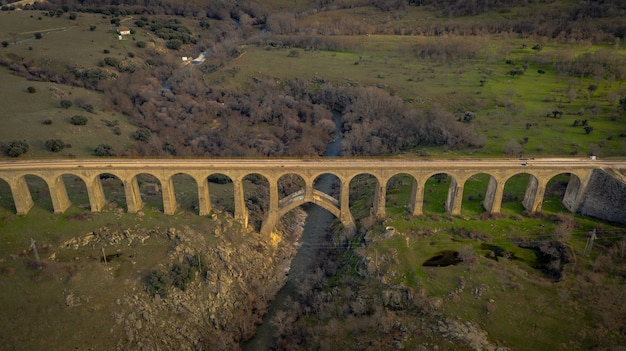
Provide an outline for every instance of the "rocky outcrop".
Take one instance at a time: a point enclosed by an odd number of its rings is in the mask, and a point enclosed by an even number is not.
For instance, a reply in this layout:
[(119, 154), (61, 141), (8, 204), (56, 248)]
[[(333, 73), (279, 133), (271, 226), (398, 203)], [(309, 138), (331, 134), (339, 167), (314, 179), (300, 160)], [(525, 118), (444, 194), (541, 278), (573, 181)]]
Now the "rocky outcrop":
[[(65, 241), (59, 249), (74, 250), (107, 246), (107, 251), (114, 251), (116, 247), (128, 247), (131, 243), (170, 247), (166, 260), (158, 263), (154, 268), (169, 274), (173, 265), (183, 263), (191, 257), (201, 257), (204, 268), (197, 272), (184, 291), (172, 285), (168, 287), (164, 298), (158, 293), (152, 296), (146, 291), (146, 271), (117, 281), (118, 297), (108, 309), (113, 317), (113, 324), (109, 330), (118, 350), (237, 350), (241, 340), (251, 337), (266, 310), (268, 302), (284, 284), (291, 260), (295, 253), (305, 214), (296, 212), (290, 219), (290, 228), (282, 229), (285, 234), (275, 233), (265, 236), (242, 227), (235, 221), (223, 221), (218, 225), (207, 227), (211, 232), (203, 232), (188, 227), (146, 231), (142, 230), (126, 230), (119, 232), (105, 228)], [(68, 290), (65, 294), (65, 301), (68, 306), (85, 306), (88, 301), (75, 291)]]

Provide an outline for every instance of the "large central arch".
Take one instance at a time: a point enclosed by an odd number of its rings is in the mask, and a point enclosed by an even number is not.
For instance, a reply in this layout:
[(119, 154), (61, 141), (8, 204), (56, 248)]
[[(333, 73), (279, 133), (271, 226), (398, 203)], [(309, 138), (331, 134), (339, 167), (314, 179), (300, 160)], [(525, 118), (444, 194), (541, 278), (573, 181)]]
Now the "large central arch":
[(307, 197), (305, 190), (299, 190), (280, 200), (278, 206), (278, 210), (274, 212), (269, 211), (261, 229), (261, 234), (269, 234), (275, 227), (280, 218), (290, 211), (298, 207), (308, 203), (313, 203), (323, 208), (342, 221), (344, 228), (350, 231), (357, 229), (351, 216), (342, 216), (342, 213), (339, 201), (330, 195), (318, 190), (313, 189), (312, 193), (312, 197)]

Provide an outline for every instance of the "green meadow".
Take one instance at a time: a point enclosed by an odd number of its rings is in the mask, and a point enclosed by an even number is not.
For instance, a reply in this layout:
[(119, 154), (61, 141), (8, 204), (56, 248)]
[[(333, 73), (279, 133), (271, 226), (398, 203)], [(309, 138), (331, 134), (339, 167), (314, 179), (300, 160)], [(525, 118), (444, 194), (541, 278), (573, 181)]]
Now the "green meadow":
[[(449, 38), (455, 41), (475, 41), (480, 50), (480, 57), (444, 62), (440, 60), (416, 58), (409, 53), (420, 43), (432, 39), (409, 36), (371, 35), (359, 37), (332, 37), (344, 50), (323, 50), (307, 51), (299, 48), (277, 47), (275, 42), (243, 46), (241, 56), (219, 71), (205, 74), (205, 81), (209, 84), (244, 89), (250, 77), (262, 78), (273, 77), (283, 80), (300, 79), (320, 79), (338, 84), (374, 85), (385, 89), (417, 107), (440, 106), (461, 114), (466, 111), (476, 112), (476, 117), (471, 123), (485, 139), (485, 146), (476, 152), (481, 155), (497, 157), (505, 156), (504, 145), (512, 139), (524, 145), (524, 155), (535, 157), (555, 155), (569, 155), (586, 156), (590, 154), (607, 157), (624, 155), (626, 151), (626, 123), (624, 115), (618, 111), (616, 97), (626, 94), (622, 80), (562, 77), (548, 64), (533, 63), (534, 57), (541, 54), (556, 57), (573, 52), (580, 54), (597, 50), (613, 50), (618, 55), (626, 57), (626, 50), (601, 47), (554, 45), (543, 45), (538, 53), (530, 48), (536, 44), (533, 40), (510, 39), (493, 36), (461, 38)], [(588, 135), (581, 125), (574, 128), (574, 121), (586, 119), (593, 129)], [(523, 70), (522, 75), (512, 76), (508, 73), (515, 69)], [(551, 112), (556, 110), (563, 112), (556, 119)], [(588, 89), (591, 84), (597, 87), (592, 94)], [(435, 148), (432, 153), (442, 153)], [(468, 155), (462, 151), (458, 155)]]

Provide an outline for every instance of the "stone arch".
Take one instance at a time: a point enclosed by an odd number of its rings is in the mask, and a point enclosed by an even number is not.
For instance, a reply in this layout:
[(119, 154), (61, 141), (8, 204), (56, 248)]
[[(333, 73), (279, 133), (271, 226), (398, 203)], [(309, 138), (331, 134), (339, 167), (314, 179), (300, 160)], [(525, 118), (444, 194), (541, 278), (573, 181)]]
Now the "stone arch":
[(127, 211), (128, 211), (127, 199), (125, 193), (125, 184), (123, 180), (119, 175), (114, 173), (105, 172), (98, 174), (93, 180), (91, 185), (95, 188), (100, 188), (102, 192), (102, 198), (103, 208), (106, 207), (113, 209), (120, 207), (126, 207)]
[(12, 212), (10, 213), (15, 213), (16, 207), (15, 209), (15, 204), (11, 190), (11, 188), (8, 181), (2, 177), (0, 177), (0, 210), (6, 210)]
[(172, 184), (172, 190), (174, 194), (174, 200), (177, 207), (183, 212), (192, 212), (199, 214), (200, 209), (199, 192), (199, 185), (197, 179), (189, 174), (180, 172), (171, 175), (167, 181)]
[[(49, 212), (56, 212), (51, 194), (51, 186), (45, 178), (36, 174), (23, 174), (18, 180), (18, 184), (23, 181), (26, 187), (27, 195), (25, 196), (30, 197), (32, 203), (31, 207), (36, 206), (44, 209)], [(18, 210), (18, 214), (27, 214), (25, 213), (21, 213)], [(15, 192), (12, 196), (16, 197)], [(61, 210), (57, 213), (63, 212)]]
[(90, 210), (93, 211), (89, 197), (88, 182), (84, 177), (78, 174), (66, 172), (59, 176), (62, 183), (65, 188), (67, 192), (67, 197), (70, 205), (72, 204), (79, 208), (86, 208), (89, 206)]
[(546, 184), (546, 190), (543, 197), (543, 203), (542, 208), (546, 209), (552, 212), (556, 212), (573, 211), (572, 208), (575, 208), (579, 192), (582, 187), (582, 181), (576, 174), (567, 172), (552, 175)]
[(450, 202), (449, 200), (451, 187), (456, 183), (456, 179), (451, 174), (443, 172), (431, 172), (433, 173), (426, 174), (424, 186), (423, 207), (424, 212), (437, 213), (450, 213)]
[(488, 190), (489, 184), (492, 178), (497, 182), (497, 180), (487, 173), (475, 173), (465, 180), (463, 187), (463, 201), (461, 211), (462, 214), (467, 215), (478, 215), (486, 211), (486, 207), (484, 204)]
[(317, 175), (313, 180), (313, 190), (315, 194), (320, 192), (330, 196), (335, 199), (339, 202), (341, 198), (341, 188), (342, 186), (341, 181), (337, 175), (330, 173), (323, 173)]
[(341, 211), (339, 207), (339, 202), (335, 199), (329, 195), (318, 197), (311, 201), (306, 200), (304, 194), (302, 194), (295, 197), (288, 197), (283, 206), (279, 206), (278, 214), (278, 218), (282, 217), (286, 213), (306, 203), (312, 203), (317, 205), (325, 209), (334, 215), (339, 219)]
[(209, 190), (210, 208), (220, 210), (233, 216), (235, 215), (235, 204), (234, 181), (232, 177), (223, 173), (216, 172), (208, 175), (207, 179)]
[(408, 173), (397, 173), (390, 177), (387, 181), (385, 192), (386, 192), (386, 212), (393, 214), (404, 214), (408, 212), (414, 204), (411, 197), (413, 186), (416, 184), (417, 180), (414, 176)]
[(126, 191), (127, 202), (130, 203), (129, 198), (132, 196), (135, 206), (135, 210), (130, 212), (136, 212), (145, 208), (151, 209), (155, 209), (163, 213), (172, 214), (172, 210), (168, 211), (165, 198), (167, 194), (165, 182), (155, 175), (147, 172), (136, 173), (131, 179), (128, 179), (125, 185)]
[(340, 201), (331, 196), (320, 191), (317, 190), (311, 201), (303, 192), (298, 191), (284, 198), (279, 202), (278, 209), (275, 213), (269, 213), (261, 228), (260, 232), (265, 235), (267, 235), (273, 230), (280, 219), (286, 214), (296, 208), (305, 204), (310, 203), (314, 204), (329, 212), (341, 221), (345, 230), (354, 232), (355, 226), (350, 216), (342, 215), (342, 210), (340, 207)]
[(270, 194), (270, 183), (267, 177), (258, 173), (250, 173), (243, 177), (242, 181), (244, 190), (244, 197), (248, 223), (252, 225), (254, 229), (260, 231), (264, 218), (269, 210)]
[(506, 210), (513, 213), (520, 213), (526, 210), (533, 212), (541, 210), (541, 203), (545, 189), (545, 185), (542, 180), (535, 175), (529, 172), (520, 172), (511, 175), (504, 179), (504, 184), (502, 200), (502, 209)]
[(299, 194), (304, 195), (306, 191), (307, 185), (306, 180), (301, 175), (294, 173), (287, 173), (282, 175), (277, 179), (278, 195), (278, 200), (279, 202), (288, 197), (293, 196), (299, 196)]
[(375, 175), (368, 173), (361, 173), (353, 175), (348, 181), (349, 197), (348, 207), (353, 218), (365, 218), (371, 216), (384, 216), (385, 191), (386, 181), (384, 185)]

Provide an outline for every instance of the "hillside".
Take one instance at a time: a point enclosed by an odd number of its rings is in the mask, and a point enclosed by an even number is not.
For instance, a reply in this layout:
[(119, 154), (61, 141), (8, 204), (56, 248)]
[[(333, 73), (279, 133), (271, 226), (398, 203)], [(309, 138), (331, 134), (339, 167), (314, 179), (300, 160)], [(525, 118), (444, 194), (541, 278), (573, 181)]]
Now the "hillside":
[[(480, 8), (466, 9), (461, 1), (444, 8), (426, 1), (420, 5), (399, 1), (388, 7), (376, 2), (274, 2), (264, 5), (253, 2), (234, 2), (220, 9), (194, 10), (195, 3), (186, 3), (185, 12), (173, 1), (169, 11), (129, 2), (127, 8), (108, 6), (106, 2), (87, 5), (45, 3), (30, 11), (3, 11), (0, 61), (11, 73), (39, 83), (6, 77), (3, 96), (12, 111), (4, 116), (10, 125), (22, 124), (25, 114), (33, 128), (26, 132), (0, 134), (0, 140), (24, 139), (33, 145), (23, 157), (52, 157), (59, 155), (93, 156), (97, 145), (105, 144), (116, 155), (242, 156), (321, 155), (334, 132), (330, 112), (341, 113), (345, 155), (435, 154), (474, 155), (577, 155), (622, 156), (625, 149), (624, 71), (623, 24), (619, 19), (625, 8), (621, 3), (583, 5), (576, 2), (487, 2)], [(43, 145), (52, 134), (71, 148), (54, 154)], [(74, 131), (67, 121), (75, 114), (86, 115), (89, 127)], [(58, 85), (86, 88), (80, 97), (57, 94)], [(28, 112), (36, 105), (11, 102), (31, 99), (27, 90), (32, 86), (38, 112)], [(115, 31), (118, 25), (131, 27), (131, 34), (119, 41)], [(60, 107), (61, 99), (73, 102), (68, 109)], [(198, 58), (192, 65), (181, 58)]]

